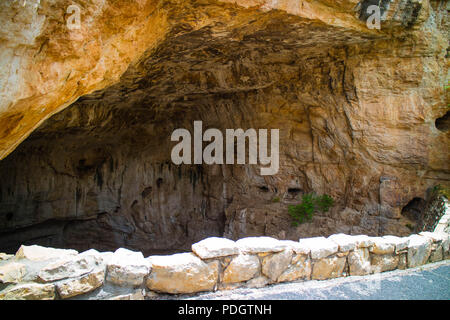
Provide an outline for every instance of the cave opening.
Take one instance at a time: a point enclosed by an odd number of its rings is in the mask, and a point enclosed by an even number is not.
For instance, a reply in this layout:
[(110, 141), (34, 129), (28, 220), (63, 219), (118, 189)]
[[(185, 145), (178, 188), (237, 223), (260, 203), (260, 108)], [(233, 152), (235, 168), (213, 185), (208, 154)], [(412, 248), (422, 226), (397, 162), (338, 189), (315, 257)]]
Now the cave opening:
[[(155, 48), (149, 50), (123, 74), (117, 84), (82, 97), (72, 105), (48, 119), (0, 164), (0, 251), (13, 253), (21, 244), (31, 243), (82, 250), (93, 248), (103, 251), (112, 251), (120, 247), (141, 251), (146, 255), (188, 251), (192, 243), (214, 236), (236, 239), (248, 236), (272, 236), (285, 239), (332, 234), (336, 232), (374, 234), (379, 218), (370, 214), (379, 204), (370, 202), (380, 190), (371, 190), (367, 182), (380, 173), (366, 161), (380, 162), (376, 155), (362, 148), (359, 155), (355, 150), (364, 142), (355, 112), (360, 106), (355, 77), (359, 75), (357, 68), (363, 61), (373, 59), (373, 42), (379, 40), (378, 36), (332, 26), (274, 11), (259, 14), (245, 23), (236, 15), (236, 23), (212, 23), (197, 30), (175, 25), (172, 32)], [(261, 177), (258, 165), (174, 165), (171, 160), (171, 134), (175, 129), (185, 128), (193, 132), (193, 121), (202, 121), (207, 128), (228, 129), (280, 129), (280, 170), (274, 177)], [(312, 222), (293, 228), (287, 209), (288, 203), (298, 200), (303, 192), (332, 195), (337, 205), (327, 214), (315, 216)], [(339, 212), (352, 206), (360, 210), (363, 218), (345, 217)], [(417, 206), (415, 201), (404, 212), (413, 212)], [(279, 190), (286, 195), (287, 202), (277, 196)], [(398, 234), (409, 232), (398, 226)], [(389, 223), (396, 224), (396, 219), (386, 219)]]
[(426, 206), (426, 202), (423, 198), (416, 197), (411, 200), (403, 207), (401, 212), (402, 216), (406, 217), (410, 222), (408, 226), (411, 230), (411, 232), (416, 231), (416, 230), (421, 224), (423, 218), (425, 206)]
[(450, 111), (447, 111), (446, 114), (441, 117), (436, 119), (435, 121), (435, 125), (437, 129), (443, 132), (447, 132), (450, 128)]

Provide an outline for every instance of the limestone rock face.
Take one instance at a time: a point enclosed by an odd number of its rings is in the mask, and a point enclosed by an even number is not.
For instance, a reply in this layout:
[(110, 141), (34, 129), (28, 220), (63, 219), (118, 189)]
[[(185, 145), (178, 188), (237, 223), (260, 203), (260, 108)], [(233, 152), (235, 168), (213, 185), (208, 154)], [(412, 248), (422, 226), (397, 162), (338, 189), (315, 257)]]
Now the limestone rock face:
[[(365, 9), (370, 1), (236, 0), (211, 1), (191, 0), (83, 0), (79, 30), (68, 27), (70, 0), (27, 0), (24, 7), (20, 1), (0, 1), (0, 178), (0, 251), (15, 253), (21, 244), (31, 242), (52, 247), (113, 251), (121, 247), (142, 251), (146, 256), (190, 250), (192, 244), (208, 237), (244, 238), (262, 235), (291, 240), (339, 233), (408, 236), (419, 219), (415, 214), (422, 200), (426, 201), (428, 188), (449, 182), (447, 93), (445, 87), (448, 70), (447, 54), (449, 22), (447, 9), (436, 1), (386, 1), (380, 30), (367, 28)], [(171, 160), (171, 133), (183, 127), (192, 132), (193, 120), (203, 120), (203, 128), (232, 129), (280, 129), (280, 171), (270, 179), (259, 174), (259, 165), (174, 165)], [(287, 209), (309, 191), (333, 196), (337, 203), (329, 212), (316, 214), (311, 222), (293, 228)]]
[(207, 263), (204, 262), (192, 253), (183, 253), (170, 256), (153, 256), (147, 259), (151, 266), (151, 272), (147, 279), (146, 284), (149, 289), (154, 291), (174, 294), (185, 293), (192, 293), (204, 291), (212, 291), (216, 284), (218, 279), (218, 261), (214, 261)]

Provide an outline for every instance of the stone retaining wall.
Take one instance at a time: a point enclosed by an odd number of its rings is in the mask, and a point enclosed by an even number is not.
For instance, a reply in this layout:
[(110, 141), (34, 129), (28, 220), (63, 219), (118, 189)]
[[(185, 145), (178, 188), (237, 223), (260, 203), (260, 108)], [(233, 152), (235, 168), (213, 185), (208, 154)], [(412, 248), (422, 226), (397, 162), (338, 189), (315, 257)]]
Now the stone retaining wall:
[(365, 275), (393, 270), (410, 268), (450, 258), (450, 240), (449, 236), (450, 212), (446, 202), (446, 213), (441, 219), (434, 232), (426, 232), (401, 238), (393, 236), (373, 237), (362, 235), (353, 236), (342, 234), (333, 235), (327, 238), (322, 237), (302, 239), (298, 242), (264, 237), (253, 237), (241, 239), (235, 242), (224, 238), (209, 238), (192, 245), (192, 252), (163, 256), (151, 256), (146, 258), (140, 253), (121, 248), (114, 252), (99, 252), (92, 249), (82, 253), (72, 250), (48, 248), (37, 246), (22, 246), (15, 255), (0, 254), (0, 299), (110, 299), (119, 300), (142, 299), (156, 297), (159, 293), (174, 294), (190, 294), (199, 292), (229, 289), (240, 287), (259, 287), (276, 283), (311, 280), (322, 280), (355, 275)]

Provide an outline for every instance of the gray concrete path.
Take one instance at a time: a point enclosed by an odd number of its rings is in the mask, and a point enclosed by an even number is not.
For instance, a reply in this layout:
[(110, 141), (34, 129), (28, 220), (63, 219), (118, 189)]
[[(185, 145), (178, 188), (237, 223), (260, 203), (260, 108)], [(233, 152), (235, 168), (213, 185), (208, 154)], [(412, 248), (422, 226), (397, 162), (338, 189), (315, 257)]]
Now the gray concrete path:
[(416, 300), (420, 299), (431, 300), (450, 300), (450, 260), (445, 261), (407, 270), (399, 270), (361, 277), (349, 277), (323, 281), (312, 281), (274, 285), (257, 289), (239, 289), (202, 294), (194, 297), (184, 298), (191, 300), (213, 300), (217, 299), (234, 300), (338, 300), (346, 299), (359, 300), (391, 300), (395, 299), (404, 300)]

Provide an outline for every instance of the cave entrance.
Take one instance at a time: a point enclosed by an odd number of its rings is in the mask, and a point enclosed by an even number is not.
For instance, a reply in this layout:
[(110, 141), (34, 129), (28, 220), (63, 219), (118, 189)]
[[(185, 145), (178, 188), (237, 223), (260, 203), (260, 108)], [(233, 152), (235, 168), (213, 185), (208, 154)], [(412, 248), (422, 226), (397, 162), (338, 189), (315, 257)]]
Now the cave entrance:
[(402, 216), (406, 217), (410, 222), (408, 226), (412, 232), (417, 230), (417, 229), (421, 224), (423, 218), (424, 212), (426, 205), (426, 201), (423, 199), (418, 197), (414, 197), (411, 201), (410, 200), (406, 206), (404, 206), (401, 212)]
[[(83, 97), (71, 106), (47, 120), (9, 156), (0, 162), (0, 249), (12, 251), (23, 243), (33, 243), (84, 250), (91, 248), (108, 251), (121, 247), (142, 251), (145, 255), (188, 251), (192, 243), (211, 236), (240, 237), (285, 234), (292, 239), (319, 234), (333, 234), (338, 228), (350, 232), (352, 221), (334, 222), (335, 217), (318, 217), (313, 224), (293, 230), (283, 196), (287, 192), (289, 198), (296, 199), (304, 190), (333, 191), (338, 199), (351, 197), (345, 194), (347, 178), (337, 174), (352, 175), (351, 168), (345, 168), (347, 154), (341, 150), (351, 150), (354, 138), (348, 117), (357, 99), (352, 70), (362, 59), (349, 63), (350, 52), (357, 54), (368, 52), (377, 37), (277, 12), (257, 13), (247, 24), (240, 20), (228, 26), (218, 21), (195, 31), (179, 24), (158, 47), (148, 51), (139, 61), (130, 66), (117, 84)], [(205, 129), (280, 129), (280, 170), (275, 178), (261, 177), (259, 168), (249, 165), (174, 165), (170, 158), (172, 145), (170, 138), (174, 129), (185, 128), (193, 133), (193, 121), (202, 121)]]
[(445, 115), (435, 120), (435, 125), (437, 129), (443, 132), (447, 132), (450, 128), (450, 111), (447, 111)]

